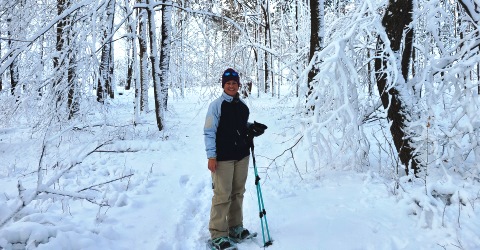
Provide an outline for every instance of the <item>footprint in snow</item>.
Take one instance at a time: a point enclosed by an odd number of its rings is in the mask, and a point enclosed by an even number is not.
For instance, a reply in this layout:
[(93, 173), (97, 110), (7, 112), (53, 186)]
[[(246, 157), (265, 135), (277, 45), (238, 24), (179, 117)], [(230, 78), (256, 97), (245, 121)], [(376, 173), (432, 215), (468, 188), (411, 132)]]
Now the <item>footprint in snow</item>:
[[(198, 249), (202, 244), (199, 245), (200, 239), (206, 234), (208, 226), (208, 220), (204, 217), (209, 215), (210, 201), (208, 194), (210, 186), (206, 180), (201, 180), (194, 183), (186, 190), (185, 199), (181, 205), (179, 211), (180, 215), (175, 234), (175, 237), (180, 238), (185, 237), (185, 235), (189, 235), (188, 239), (186, 239), (183, 246), (187, 249)], [(190, 176), (185, 175), (180, 177), (180, 184), (185, 186), (190, 180)]]
[(180, 185), (182, 186), (186, 186), (186, 185), (190, 179), (190, 176), (188, 175), (182, 175), (179, 180)]

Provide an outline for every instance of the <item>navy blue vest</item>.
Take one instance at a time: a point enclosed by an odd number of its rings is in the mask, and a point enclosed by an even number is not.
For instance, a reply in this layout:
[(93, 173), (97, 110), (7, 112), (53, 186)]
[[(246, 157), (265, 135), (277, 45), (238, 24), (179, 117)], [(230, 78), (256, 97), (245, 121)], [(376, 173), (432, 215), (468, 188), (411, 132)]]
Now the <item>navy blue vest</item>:
[(234, 98), (231, 102), (223, 101), (221, 105), (221, 114), (216, 136), (216, 145), (217, 161), (240, 160), (249, 155), (249, 148), (246, 137), (247, 131), (247, 123), (249, 116), (249, 108), (241, 101)]

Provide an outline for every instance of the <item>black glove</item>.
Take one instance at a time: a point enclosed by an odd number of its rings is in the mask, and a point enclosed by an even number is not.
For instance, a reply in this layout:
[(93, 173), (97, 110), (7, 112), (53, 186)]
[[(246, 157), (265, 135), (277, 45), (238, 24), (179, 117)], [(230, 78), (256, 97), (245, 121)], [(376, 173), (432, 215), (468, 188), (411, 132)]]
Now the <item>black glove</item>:
[(248, 130), (248, 134), (254, 137), (261, 136), (268, 127), (265, 125), (261, 123), (254, 121), (254, 123), (249, 126)]

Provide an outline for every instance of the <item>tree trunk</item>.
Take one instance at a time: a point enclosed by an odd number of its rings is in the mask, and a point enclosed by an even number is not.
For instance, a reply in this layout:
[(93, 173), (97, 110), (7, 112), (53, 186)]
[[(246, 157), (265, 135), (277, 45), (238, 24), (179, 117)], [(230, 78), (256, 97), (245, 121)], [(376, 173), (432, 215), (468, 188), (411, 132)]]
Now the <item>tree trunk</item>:
[[(309, 63), (314, 57), (315, 53), (321, 51), (323, 45), (324, 13), (324, 0), (310, 0), (311, 20), (310, 46), (309, 57)], [(308, 96), (312, 93), (314, 86), (312, 85), (313, 79), (318, 72), (316, 65), (315, 63), (308, 73), (308, 85), (309, 89)]]
[[(150, 57), (151, 61), (152, 75), (154, 90), (155, 111), (156, 117), (157, 127), (161, 132), (164, 128), (163, 113), (164, 109), (162, 99), (161, 85), (160, 78), (160, 72), (158, 56), (157, 51), (158, 51), (157, 46), (156, 26), (155, 19), (155, 13), (153, 9), (149, 7), (147, 10), (149, 31), (150, 47)], [(146, 0), (147, 5), (150, 6), (150, 1)], [(162, 16), (166, 15), (162, 11)], [(163, 24), (163, 17), (162, 22)], [(163, 45), (162, 48), (163, 51)]]
[[(3, 76), (4, 74), (0, 72), (0, 93), (3, 89)], [(2, 44), (0, 41), (0, 55), (3, 55), (2, 50)], [(0, 30), (0, 37), (2, 36), (1, 29)]]
[[(69, 68), (68, 61), (70, 57), (69, 42), (69, 38), (71, 30), (71, 16), (66, 16), (58, 21), (56, 28), (56, 47), (57, 55), (53, 58), (53, 62), (54, 70), (57, 72), (53, 82), (53, 88), (55, 93), (56, 99), (56, 108), (58, 109), (61, 104), (62, 100), (67, 99), (67, 105), (69, 109), (70, 107), (68, 98), (71, 92), (73, 81), (72, 73)], [(72, 3), (68, 0), (57, 0), (57, 14), (61, 15)], [(66, 84), (64, 78), (66, 77), (67, 79)], [(68, 96), (64, 96), (66, 91), (67, 95)], [(70, 111), (68, 116), (70, 119)]]
[[(368, 92), (371, 97), (373, 94), (373, 83), (372, 79), (374, 75), (374, 73), (372, 67), (372, 61), (369, 60), (367, 64), (367, 68), (368, 86)], [(367, 58), (371, 58), (372, 54), (372, 52), (370, 48), (367, 48)]]
[[(14, 59), (9, 67), (10, 78), (11, 94), (12, 96), (16, 96), (16, 90), (19, 83), (19, 74), (18, 70), (17, 61), (19, 59)], [(8, 36), (8, 45), (9, 49), (13, 49), (13, 41), (14, 39), (12, 29), (13, 31), (12, 21), (12, 17), (8, 17), (7, 19), (8, 27), (7, 38)]]
[[(274, 67), (273, 60), (273, 56), (270, 52), (268, 56), (268, 60), (269, 68), (268, 66), (269, 78), (268, 78), (271, 94), (272, 92), (272, 97), (273, 97), (275, 93), (274, 78), (273, 72)], [(273, 49), (272, 40), (273, 40), (271, 31), (272, 29), (270, 13), (268, 10), (270, 5), (269, 2), (271, 0), (267, 0), (267, 7), (268, 35), (268, 48)]]
[[(252, 49), (254, 54), (254, 58), (256, 71), (256, 80), (255, 78), (257, 85), (257, 97), (261, 96), (260, 95), (260, 90), (261, 86), (260, 81), (261, 70), (260, 53), (257, 47), (253, 46)], [(260, 36), (259, 34), (261, 29), (259, 24), (255, 23), (254, 22), (253, 28), (254, 26), (253, 34), (254, 32), (254, 39), (255, 43), (260, 43)], [(259, 10), (259, 6), (257, 3), (257, 11)]]
[[(264, 93), (268, 93), (268, 92), (270, 88), (269, 82), (270, 74), (270, 64), (269, 60), (270, 56), (266, 49), (265, 51), (264, 49), (264, 85)], [(270, 39), (269, 34), (270, 27), (269, 12), (268, 8), (269, 6), (269, 0), (267, 0), (267, 4), (266, 7), (261, 6), (264, 14), (265, 21), (264, 36), (265, 37), (264, 44), (265, 48), (268, 48)]]
[[(375, 60), (375, 67), (378, 91), (384, 108), (388, 109), (387, 114), (388, 118), (392, 123), (390, 129), (397, 152), (402, 163), (405, 167), (405, 171), (408, 176), (409, 168), (413, 169), (415, 176), (419, 171), (419, 163), (415, 158), (413, 145), (405, 131), (407, 119), (409, 113), (404, 104), (398, 89), (393, 86), (387, 86), (387, 76), (384, 72), (387, 68), (385, 59), (380, 55), (380, 51), (385, 45), (382, 40), (378, 38), (377, 56)], [(402, 73), (405, 83), (408, 78), (408, 67), (410, 62), (411, 54), (413, 31), (409, 30), (406, 34), (404, 51), (401, 53), (401, 43), (403, 39), (403, 33), (412, 20), (412, 15), (413, 7), (412, 0), (391, 0), (385, 13), (382, 23), (386, 30), (387, 35), (391, 43), (391, 50), (395, 53), (402, 54), (401, 65)]]
[(128, 38), (127, 39), (127, 47), (126, 51), (127, 63), (127, 68), (126, 79), (125, 90), (130, 90), (131, 86), (132, 86), (132, 82), (134, 71), (134, 58), (136, 55), (134, 52), (134, 48), (136, 47), (134, 37), (134, 27), (132, 23), (132, 19), (130, 15), (127, 14), (130, 13), (129, 4), (129, 0), (125, 0), (125, 11), (128, 16), (127, 17), (126, 30)]
[[(137, 56), (137, 47), (135, 43), (132, 43), (132, 60), (133, 60), (132, 64), (132, 69), (134, 72), (134, 89), (135, 87), (134, 94), (134, 123), (135, 127), (137, 125), (139, 120), (140, 120), (141, 102), (140, 100), (141, 90), (140, 73), (138, 67), (139, 63), (139, 59)], [(136, 11), (138, 18), (138, 8)]]
[(115, 0), (109, 0), (106, 10), (107, 14), (106, 19), (106, 26), (104, 32), (102, 52), (99, 72), (99, 76), (97, 88), (97, 101), (103, 103), (108, 93), (109, 98), (114, 98), (113, 90), (112, 86), (113, 74), (113, 49), (112, 36), (114, 20)]
[[(417, 59), (416, 49), (412, 46), (411, 61), (411, 65), (410, 65), (412, 77), (416, 75), (415, 67), (418, 67), (418, 63), (416, 63)], [(413, 90), (415, 95), (419, 97), (417, 98), (421, 98), (421, 91), (420, 89), (416, 89), (415, 86), (413, 86)], [(412, 44), (413, 46), (413, 41), (415, 38), (414, 34), (413, 35)], [(412, 33), (415, 33), (413, 31), (412, 29)]]
[[(185, 41), (184, 35), (186, 28), (185, 30), (186, 24), (185, 26), (186, 20), (186, 14), (184, 11), (180, 11), (179, 15), (180, 17), (180, 49), (181, 47), (180, 53), (181, 53), (179, 61), (180, 67), (180, 87), (181, 97), (185, 99), (186, 78), (185, 69), (186, 63), (185, 56), (186, 52), (184, 44), (184, 39)], [(182, 8), (185, 8), (185, 0), (182, 0), (181, 3)]]
[(76, 65), (75, 60), (75, 53), (70, 53), (69, 57), (68, 78), (68, 84), (69, 88), (68, 91), (67, 104), (69, 111), (69, 115), (68, 120), (72, 119), (78, 111), (79, 107), (78, 98), (76, 95), (77, 89), (78, 87), (75, 80), (76, 76), (76, 69), (74, 65)]
[(125, 90), (130, 90), (132, 84), (133, 70), (133, 58), (135, 55), (133, 54), (134, 40), (132, 37), (133, 34), (133, 30), (130, 23), (130, 17), (128, 17), (127, 25), (127, 32), (130, 34), (127, 43), (128, 43), (127, 52), (126, 50), (127, 62), (127, 70), (126, 81)]
[[(66, 32), (64, 32), (64, 28), (67, 26), (68, 20), (67, 18), (64, 18), (58, 21), (56, 28), (56, 50), (58, 54), (53, 59), (53, 65), (55, 70), (59, 71), (60, 69), (60, 58), (59, 54), (61, 54), (62, 53), (65, 41), (64, 38)], [(63, 10), (67, 8), (66, 3), (67, 5), (67, 0), (57, 0), (57, 14), (60, 15), (62, 14)], [(54, 83), (54, 85), (58, 85), (61, 79), (57, 79)]]
[(114, 51), (113, 40), (112, 36), (114, 31), (115, 5), (116, 1), (114, 0), (110, 0), (108, 4), (107, 11), (107, 30), (109, 34), (110, 38), (108, 40), (109, 45), (109, 49), (108, 54), (109, 54), (108, 65), (108, 80), (106, 83), (106, 89), (108, 96), (112, 99), (114, 99), (115, 88), (114, 75)]
[[(161, 73), (160, 71), (160, 76), (161, 98), (163, 103), (162, 107), (167, 110), (168, 93), (169, 73), (170, 54), (171, 48), (171, 38), (170, 36), (172, 28), (171, 17), (172, 7), (169, 5), (162, 5), (162, 19), (161, 42), (160, 67)], [(167, 1), (167, 3), (171, 4), (171, 1)]]
[(128, 53), (127, 58), (127, 70), (126, 81), (125, 90), (130, 90), (132, 84), (133, 72), (133, 58), (135, 55), (133, 54), (133, 50), (134, 49), (130, 48), (127, 53)]
[[(148, 92), (149, 86), (148, 67), (148, 63), (146, 34), (147, 30), (146, 18), (146, 10), (140, 8), (138, 18), (139, 24), (138, 22), (139, 27), (138, 34), (139, 47), (140, 67), (140, 84), (141, 88), (140, 95), (140, 111), (148, 112)], [(143, 3), (143, 0), (138, 0), (138, 3)]]
[[(17, 87), (19, 83), (19, 75), (17, 63), (17, 59), (15, 59), (11, 64), (9, 68), (10, 75), (11, 93), (12, 96), (16, 96), (18, 95), (17, 91)], [(17, 99), (18, 101), (18, 98)]]
[[(295, 21), (296, 19), (295, 26), (295, 49), (295, 53), (298, 54), (299, 50), (299, 43), (300, 39), (299, 30), (299, 1), (301, 0), (297, 0), (295, 4)], [(295, 88), (296, 86), (296, 91), (295, 96), (298, 97), (299, 97), (299, 81), (295, 81), (297, 82)], [(296, 76), (298, 79), (298, 75), (299, 69), (298, 64), (297, 62), (296, 71), (297, 72)]]
[[(54, 90), (57, 98), (56, 103), (58, 109), (61, 101), (66, 99), (68, 115), (68, 119), (71, 119), (77, 113), (79, 105), (76, 96), (77, 86), (75, 81), (76, 77), (76, 72), (75, 53), (73, 43), (74, 36), (72, 20), (72, 16), (66, 16), (57, 22), (56, 37), (56, 49), (58, 56), (54, 57), (53, 60), (54, 69), (58, 72), (53, 83)], [(57, 0), (57, 14), (61, 15), (67, 8), (71, 6), (71, 2), (68, 0)], [(62, 79), (66, 76), (66, 82)]]
[[(43, 79), (43, 77), (45, 70), (45, 35), (42, 35), (40, 39), (39, 58), (40, 56), (40, 69), (42, 70), (37, 71), (35, 75), (35, 78), (39, 80), (36, 81), (42, 81), (39, 79)], [(43, 96), (43, 92), (44, 88), (43, 86), (37, 86), (38, 96)]]

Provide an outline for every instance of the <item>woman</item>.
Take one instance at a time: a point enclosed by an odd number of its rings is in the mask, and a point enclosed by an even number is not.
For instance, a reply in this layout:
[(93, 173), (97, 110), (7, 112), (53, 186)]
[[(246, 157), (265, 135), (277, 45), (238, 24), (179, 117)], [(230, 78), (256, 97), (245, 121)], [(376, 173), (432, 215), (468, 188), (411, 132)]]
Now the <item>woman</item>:
[(266, 126), (259, 123), (252, 124), (248, 123), (249, 113), (249, 108), (239, 97), (240, 78), (237, 72), (230, 67), (222, 74), (222, 87), (224, 91), (221, 96), (212, 102), (208, 109), (204, 129), (205, 142), (208, 161), (208, 168), (211, 172), (214, 192), (210, 215), (209, 229), (211, 236), (211, 246), (216, 249), (235, 249), (235, 243), (249, 237), (251, 233), (243, 227), (243, 213), (242, 208), (249, 163), (249, 142), (253, 137), (262, 134)]

